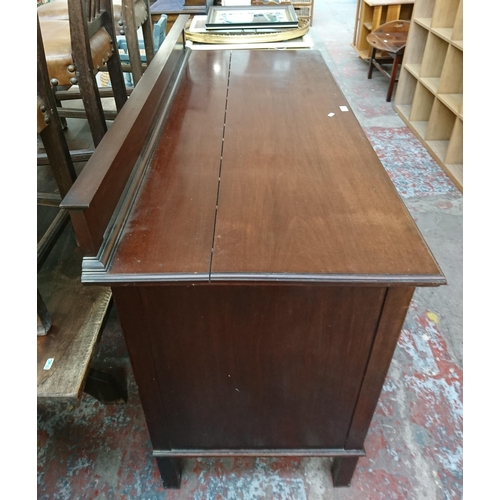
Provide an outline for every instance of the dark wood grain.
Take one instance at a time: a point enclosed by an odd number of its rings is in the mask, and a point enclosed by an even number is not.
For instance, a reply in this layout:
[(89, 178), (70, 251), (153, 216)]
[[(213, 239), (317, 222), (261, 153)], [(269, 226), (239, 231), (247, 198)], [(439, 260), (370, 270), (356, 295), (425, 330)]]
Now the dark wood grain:
[[(244, 448), (342, 448), (351, 421), (385, 293), (384, 288), (292, 286), (227, 286), (221, 285), (185, 286), (114, 287), (113, 292), (127, 340), (149, 344), (150, 357), (144, 359), (144, 347), (129, 350), (140, 391), (149, 390), (153, 377), (160, 393), (148, 403), (164, 408), (171, 448), (233, 449)], [(153, 438), (153, 447), (162, 449)]]
[[(112, 8), (110, 0), (103, 0), (98, 4), (93, 0), (86, 2), (79, 0), (68, 0), (68, 12), (71, 41), (71, 50), (78, 80), (79, 88), (95, 146), (97, 146), (104, 136), (107, 130), (102, 103), (99, 94), (97, 83), (95, 76), (97, 72), (93, 62), (90, 41), (100, 27), (104, 27), (113, 45), (112, 53), (106, 61), (113, 90), (113, 95), (119, 112), (127, 100), (127, 96), (119, 59), (119, 54), (115, 44), (116, 37), (112, 15)], [(85, 8), (89, 5), (89, 11)]]
[[(415, 284), (434, 286), (446, 281), (352, 112), (338, 109), (347, 103), (317, 51), (199, 51), (191, 53), (165, 124), (136, 112), (130, 129), (118, 129), (111, 153), (95, 151), (102, 163), (92, 166), (98, 180), (89, 178), (72, 192), (75, 230), (92, 243), (96, 255), (106, 227), (108, 216), (122, 189), (124, 176), (118, 172), (120, 158), (128, 173), (138, 154), (146, 172), (140, 184), (127, 188), (134, 196), (122, 220), (108, 268), (84, 275), (86, 280), (111, 284), (155, 454), (166, 486), (178, 487), (180, 463), (168, 461), (180, 456), (256, 456), (259, 449), (265, 455), (335, 456), (334, 484), (349, 485), (384, 381)], [(141, 144), (131, 147), (124, 139), (145, 121), (159, 139), (150, 158), (144, 152), (147, 133), (137, 135)], [(164, 93), (165, 81), (150, 87), (138, 104), (159, 118), (150, 97)], [(136, 89), (148, 81), (152, 62)]]
[(179, 489), (181, 484), (182, 470), (182, 465), (180, 460), (164, 457), (156, 457), (157, 464), (162, 480), (164, 488)]
[(54, 176), (61, 197), (65, 196), (72, 185), (77, 176), (65, 136), (60, 124), (59, 116), (57, 112), (57, 104), (52, 89), (47, 71), (46, 58), (39, 21), (37, 16), (37, 95), (40, 100), (40, 111), (44, 115), (43, 126), (39, 133), (46, 151), (47, 158)]
[[(133, 210), (127, 220), (114, 259), (107, 274), (98, 278), (109, 282), (134, 281), (139, 274), (141, 281), (192, 279), (231, 280), (283, 280), (300, 281), (323, 280), (342, 283), (437, 285), (445, 282), (439, 268), (352, 112), (342, 112), (339, 107), (348, 104), (316, 51), (285, 51), (266, 56), (260, 51), (233, 51), (229, 68), (227, 51), (197, 52), (192, 54)], [(103, 225), (91, 219), (101, 214), (88, 209), (84, 215), (90, 227), (99, 226), (99, 234), (104, 231)], [(107, 180), (102, 192), (118, 192), (116, 185)], [(300, 100), (305, 87), (315, 88), (305, 103)], [(264, 77), (276, 69), (277, 77), (270, 79)], [(335, 116), (327, 117), (330, 110), (335, 110)], [(266, 81), (265, 88), (261, 88), (260, 81)]]
[[(167, 424), (164, 405), (161, 399), (161, 394), (155, 366), (153, 362), (153, 347), (149, 328), (145, 327), (144, 317), (140, 311), (142, 304), (141, 292), (139, 288), (112, 287), (113, 297), (129, 354), (134, 375), (135, 382), (137, 383), (142, 406), (151, 440), (157, 448), (171, 449), (170, 434)], [(168, 411), (168, 401), (166, 407)]]
[(126, 223), (110, 272), (114, 274), (141, 273), (186, 273), (202, 275), (208, 280), (216, 207), (226, 94), (229, 54), (225, 51), (214, 51), (207, 57), (194, 52), (191, 56), (181, 85), (160, 138), (137, 202)]
[(119, 114), (113, 125), (99, 145), (60, 206), (72, 210), (71, 215), (79, 243), (85, 256), (96, 255), (103, 240), (103, 236), (133, 169), (139, 159), (151, 134), (151, 129), (158, 119), (157, 111), (169, 84), (176, 77), (180, 62), (186, 53), (179, 41), (187, 16), (181, 16), (176, 27), (171, 29), (144, 76)]
[(405, 287), (388, 289), (387, 296), (385, 301), (368, 363), (356, 406), (356, 411), (345, 444), (346, 448), (362, 446), (370, 425), (397, 343), (407, 312), (415, 288)]
[(334, 487), (346, 487), (350, 486), (353, 476), (355, 472), (358, 461), (358, 457), (335, 457), (332, 466), (332, 479)]
[[(415, 288), (405, 287), (403, 288), (390, 288), (387, 293), (379, 323), (361, 387), (353, 419), (345, 443), (345, 449), (362, 447), (368, 431), (393, 355), (407, 312)], [(356, 467), (358, 459), (354, 457), (344, 457), (342, 458), (335, 458), (332, 471), (334, 486), (349, 486)]]
[(221, 181), (212, 270), (213, 279), (219, 273), (257, 273), (362, 274), (395, 275), (418, 274), (441, 275), (439, 269), (352, 111), (342, 112), (338, 106), (350, 106), (316, 51), (280, 51), (270, 55), (261, 51), (233, 51), (232, 57)]

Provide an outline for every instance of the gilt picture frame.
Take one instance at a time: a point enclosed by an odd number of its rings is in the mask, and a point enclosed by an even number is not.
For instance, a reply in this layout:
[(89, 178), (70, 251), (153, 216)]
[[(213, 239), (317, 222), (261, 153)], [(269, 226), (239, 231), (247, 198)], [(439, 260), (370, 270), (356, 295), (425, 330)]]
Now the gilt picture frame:
[(291, 5), (275, 6), (233, 6), (229, 7), (217, 6), (211, 6), (209, 9), (206, 24), (206, 30), (212, 30), (244, 28), (267, 28), (271, 27), (282, 28), (296, 28), (298, 25), (298, 19), (294, 9)]

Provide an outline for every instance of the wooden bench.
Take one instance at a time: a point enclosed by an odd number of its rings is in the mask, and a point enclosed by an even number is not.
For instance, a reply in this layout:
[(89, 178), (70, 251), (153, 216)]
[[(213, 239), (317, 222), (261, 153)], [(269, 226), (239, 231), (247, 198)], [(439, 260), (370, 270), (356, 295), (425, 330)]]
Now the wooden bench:
[(38, 285), (51, 317), (52, 323), (48, 335), (37, 337), (37, 402), (58, 402), (73, 404), (79, 401), (86, 386), (92, 358), (94, 354), (111, 305), (112, 294), (110, 287), (83, 286), (81, 282), (81, 270), (82, 254), (74, 243), (70, 231), (65, 231), (53, 250), (53, 258), (48, 257), (47, 263), (38, 274)]
[(110, 287), (127, 345), (156, 459), (165, 487), (180, 488), (183, 457), (283, 456), (334, 457), (333, 481), (336, 486), (349, 485), (359, 457), (364, 455), (363, 445), (415, 286), (442, 286), (446, 281), (318, 50), (257, 51), (247, 50), (189, 51), (181, 41), (186, 18), (179, 16), (157, 55), (111, 129), (61, 204), (69, 210), (83, 254), (83, 282)]

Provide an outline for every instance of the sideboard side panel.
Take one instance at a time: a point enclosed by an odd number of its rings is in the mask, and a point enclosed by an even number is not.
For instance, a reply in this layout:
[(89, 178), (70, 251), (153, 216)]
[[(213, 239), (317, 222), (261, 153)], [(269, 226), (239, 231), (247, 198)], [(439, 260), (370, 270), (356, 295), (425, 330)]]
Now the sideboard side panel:
[(151, 440), (155, 447), (165, 449), (171, 449), (170, 440), (164, 410), (161, 403), (160, 390), (155, 365), (153, 361), (153, 355), (151, 341), (149, 337), (149, 329), (145, 327), (146, 322), (144, 305), (139, 287), (112, 287), (113, 298), (123, 332), (129, 355), (135, 380), (138, 386), (139, 394)]
[[(204, 285), (136, 286), (119, 289), (115, 299), (119, 304), (121, 294), (138, 295), (134, 304), (128, 299), (126, 308), (118, 307), (130, 346), (136, 373), (140, 365), (143, 372), (136, 376), (138, 386), (149, 386), (142, 392), (146, 415), (162, 406), (167, 424), (161, 432), (170, 432), (170, 449), (255, 449), (342, 448), (346, 438), (373, 343), (386, 293), (386, 288), (313, 286), (208, 284)], [(156, 439), (152, 437), (154, 450), (162, 449)], [(149, 351), (147, 356), (135, 350)], [(158, 387), (153, 390), (153, 376)]]
[(379, 398), (406, 316), (414, 291), (414, 287), (394, 287), (388, 289), (379, 324), (358, 399), (353, 419), (345, 446), (347, 449), (352, 448), (362, 447), (378, 402)]

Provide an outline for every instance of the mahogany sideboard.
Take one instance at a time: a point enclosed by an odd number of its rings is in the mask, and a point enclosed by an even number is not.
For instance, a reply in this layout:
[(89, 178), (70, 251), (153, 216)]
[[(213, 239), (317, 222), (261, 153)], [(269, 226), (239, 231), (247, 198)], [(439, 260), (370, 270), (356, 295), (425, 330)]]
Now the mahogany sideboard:
[(444, 277), (318, 50), (257, 51), (247, 50), (191, 51), (182, 44), (183, 16), (179, 17), (156, 57), (61, 205), (70, 210), (78, 241), (83, 253), (82, 282), (110, 286), (126, 341), (154, 452), (165, 487), (180, 487), (182, 458), (210, 456), (333, 456), (333, 484), (348, 486), (355, 469), (405, 317), (415, 287), (445, 285)]

